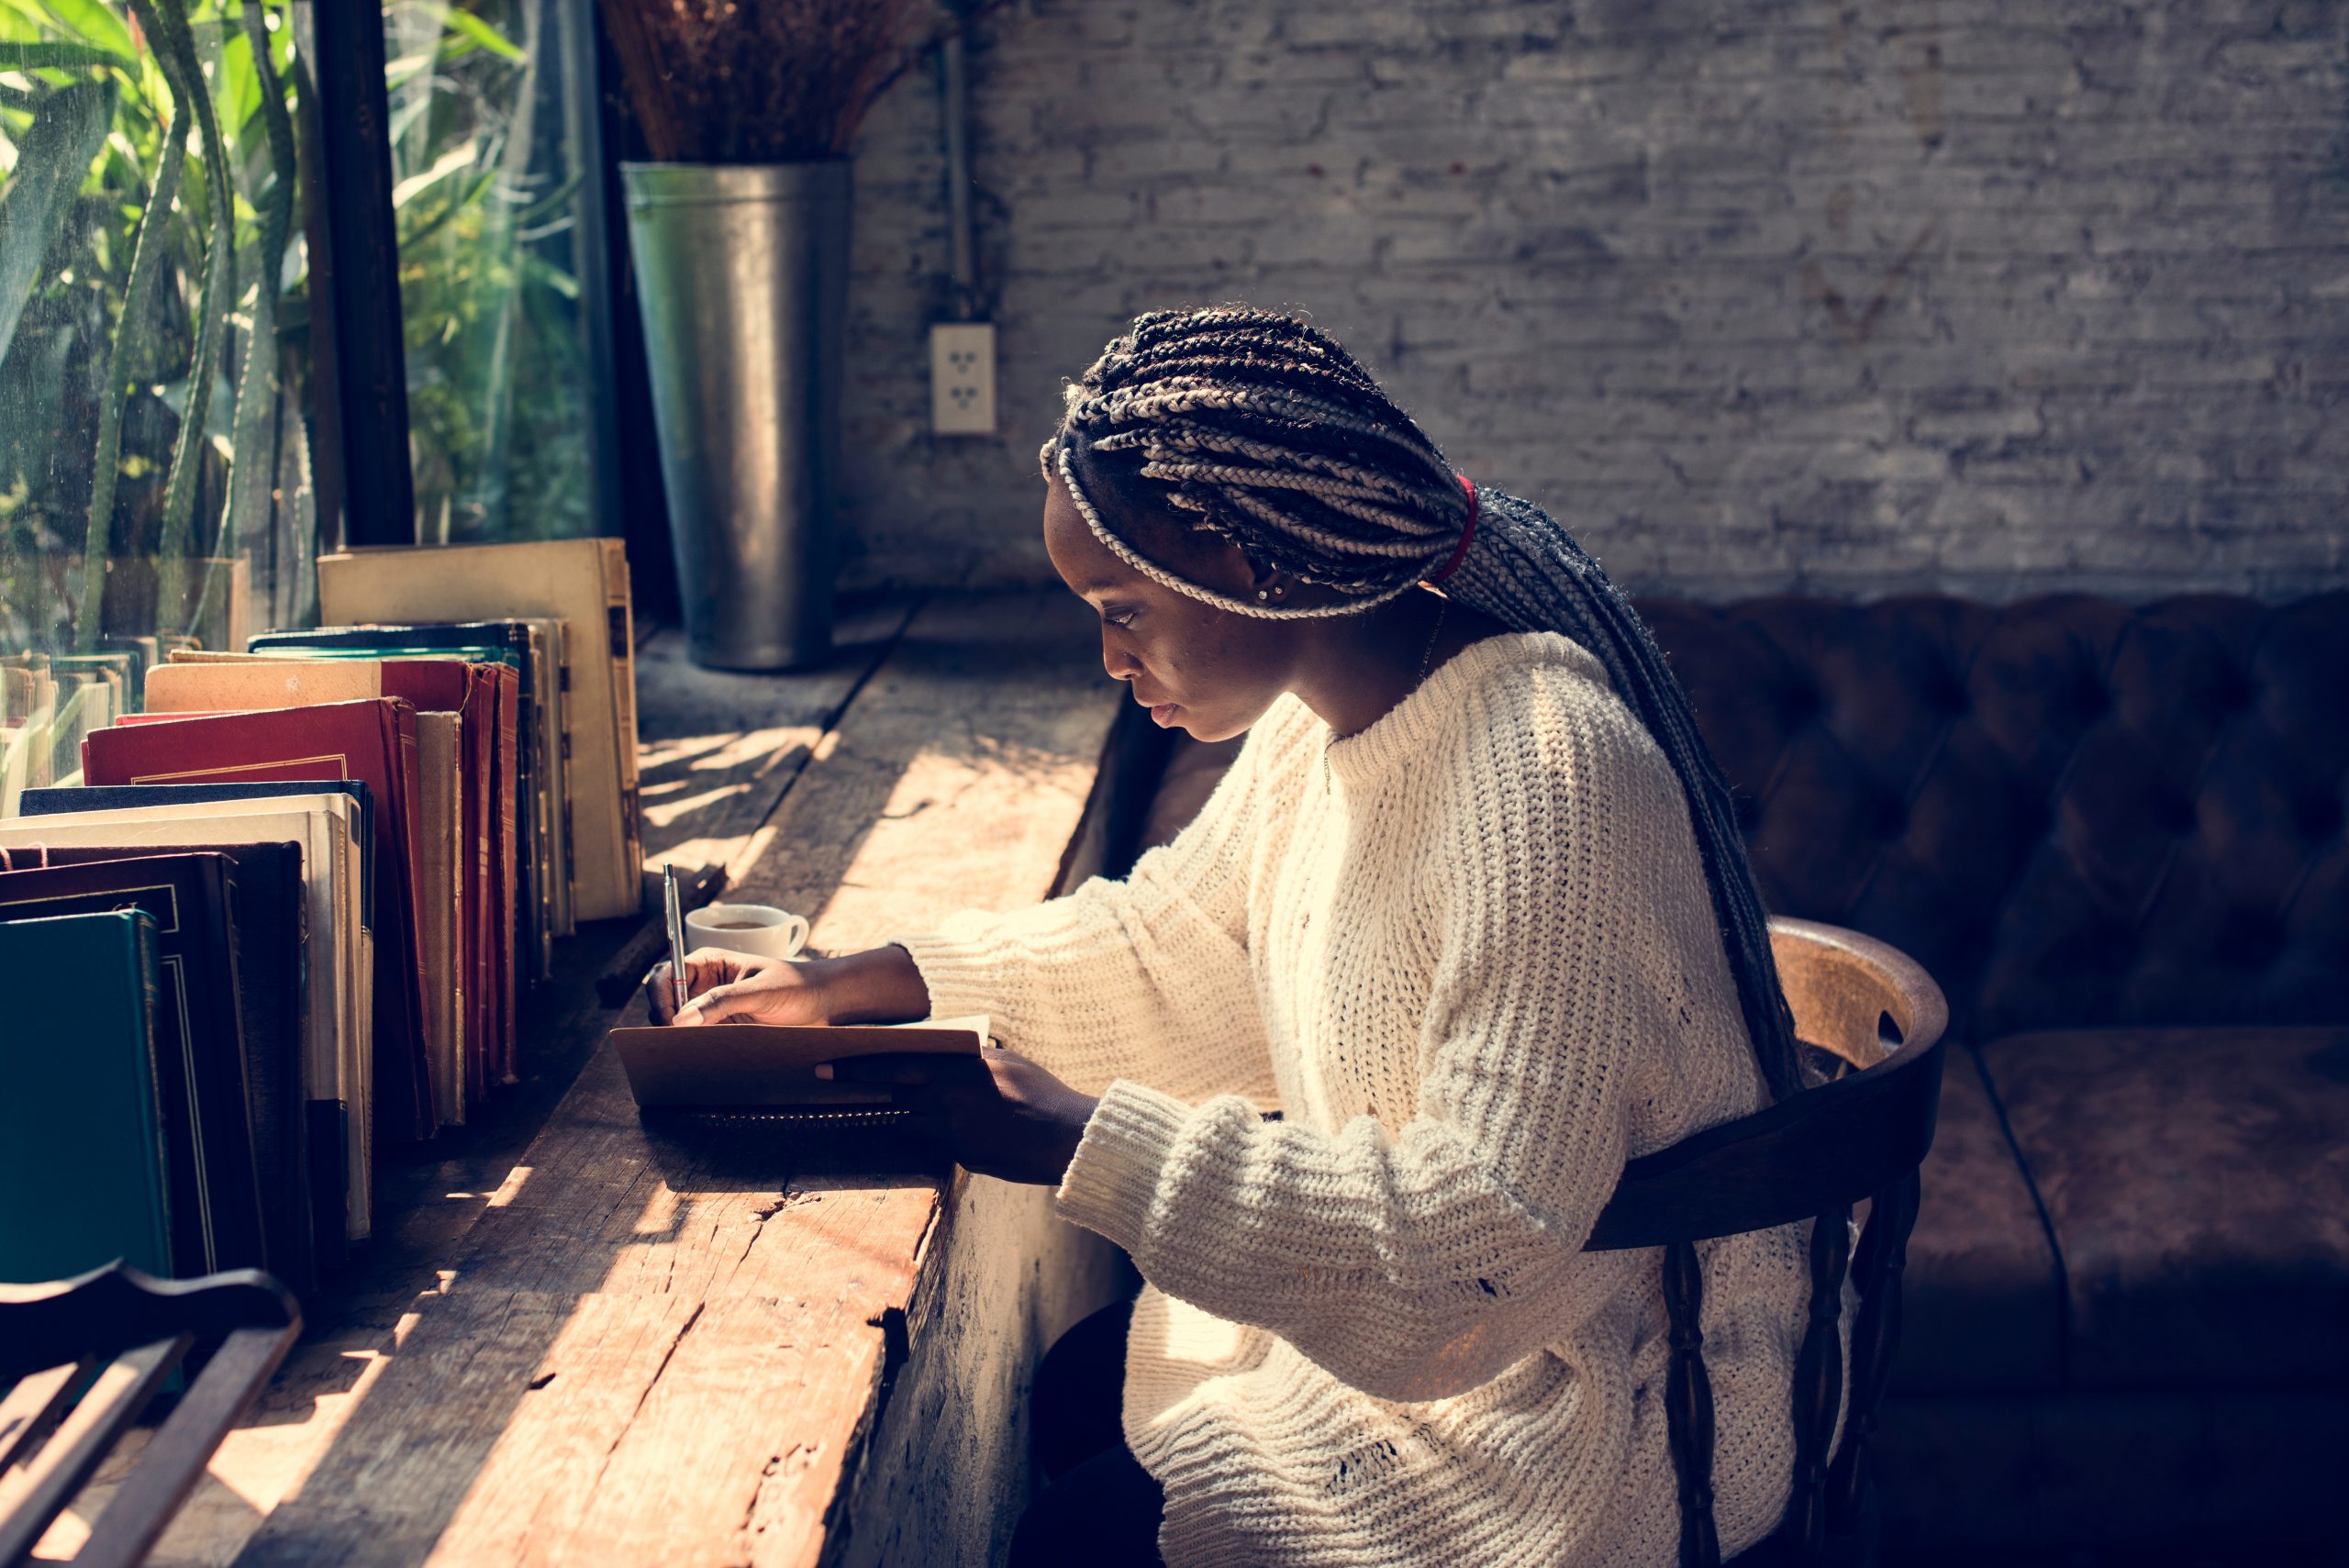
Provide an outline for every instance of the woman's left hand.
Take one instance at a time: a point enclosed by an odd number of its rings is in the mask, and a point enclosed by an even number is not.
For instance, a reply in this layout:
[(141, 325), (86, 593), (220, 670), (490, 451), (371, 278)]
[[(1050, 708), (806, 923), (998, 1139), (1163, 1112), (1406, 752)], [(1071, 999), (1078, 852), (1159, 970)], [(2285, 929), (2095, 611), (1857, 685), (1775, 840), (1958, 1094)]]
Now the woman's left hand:
[(829, 1076), (836, 1082), (889, 1085), (898, 1105), (912, 1111), (912, 1129), (974, 1172), (1017, 1183), (1059, 1184), (1098, 1100), (1082, 1095), (1034, 1062), (1009, 1051), (989, 1048), (979, 1055), (884, 1054), (845, 1059), (828, 1064)]

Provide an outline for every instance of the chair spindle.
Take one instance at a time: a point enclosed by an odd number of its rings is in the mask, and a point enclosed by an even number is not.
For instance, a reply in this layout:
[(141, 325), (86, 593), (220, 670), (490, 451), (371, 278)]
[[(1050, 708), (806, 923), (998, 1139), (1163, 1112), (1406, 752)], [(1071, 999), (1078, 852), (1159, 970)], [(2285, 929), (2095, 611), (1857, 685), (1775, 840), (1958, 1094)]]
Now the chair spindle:
[(1806, 1566), (1819, 1562), (1827, 1534), (1826, 1492), (1829, 1460), (1842, 1389), (1841, 1309), (1843, 1283), (1850, 1253), (1849, 1207), (1842, 1205), (1820, 1214), (1813, 1222), (1809, 1246), (1809, 1296), (1807, 1325), (1798, 1353), (1793, 1382), (1795, 1458), (1787, 1521), (1793, 1562)]
[(1876, 1425), (1876, 1409), (1887, 1381), (1900, 1328), (1901, 1306), (1900, 1277), (1905, 1267), (1908, 1240), (1919, 1209), (1921, 1180), (1914, 1168), (1872, 1199), (1870, 1216), (1861, 1238), (1855, 1271), (1862, 1301), (1854, 1323), (1852, 1356), (1853, 1382), (1845, 1437), (1830, 1473), (1829, 1488), (1833, 1527), (1841, 1529), (1859, 1510), (1866, 1485), (1864, 1448)]
[(1681, 1522), (1679, 1562), (1682, 1568), (1719, 1568), (1720, 1551), (1715, 1522), (1712, 1471), (1715, 1434), (1715, 1411), (1709, 1376), (1702, 1357), (1702, 1275), (1694, 1242), (1675, 1240), (1664, 1247), (1663, 1282), (1670, 1334), (1671, 1355), (1666, 1385), (1667, 1430), (1674, 1453)]

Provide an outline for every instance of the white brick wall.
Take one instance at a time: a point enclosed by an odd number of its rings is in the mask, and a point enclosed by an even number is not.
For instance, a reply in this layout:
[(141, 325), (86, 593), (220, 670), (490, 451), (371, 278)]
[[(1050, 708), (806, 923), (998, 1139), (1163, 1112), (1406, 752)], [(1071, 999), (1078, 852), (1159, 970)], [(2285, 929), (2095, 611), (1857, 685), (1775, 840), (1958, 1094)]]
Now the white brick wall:
[(845, 581), (941, 585), (1045, 579), (1034, 450), (1059, 408), (1058, 392), (1139, 309), (1234, 298), (1305, 308), (1365, 361), (1464, 472), (1550, 506), (1635, 591), (2011, 594), (2072, 587), (2138, 595), (2206, 586), (2281, 595), (2349, 581), (2349, 427), (2332, 412), (2349, 387), (2349, 6), (2245, 1), (1596, 0), (1541, 5), (1461, 0), (1023, 0), (980, 25), (972, 50), (979, 253), (1000, 341), (1001, 439), (928, 434), (927, 325), (945, 306), (946, 242), (935, 76), (910, 74), (869, 120), (858, 151)]

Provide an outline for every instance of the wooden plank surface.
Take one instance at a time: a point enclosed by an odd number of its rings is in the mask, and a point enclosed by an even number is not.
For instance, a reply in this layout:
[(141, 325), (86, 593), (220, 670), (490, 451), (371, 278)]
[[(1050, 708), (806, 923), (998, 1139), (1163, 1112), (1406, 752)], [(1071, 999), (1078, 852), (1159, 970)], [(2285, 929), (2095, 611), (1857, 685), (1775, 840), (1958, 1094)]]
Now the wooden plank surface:
[[(468, 1200), (406, 1237), (398, 1278), (317, 1334), (214, 1462), (206, 1485), (156, 1552), (157, 1563), (815, 1562), (845, 1526), (843, 1491), (882, 1413), (885, 1385), (945, 1270), (950, 1213), (937, 1174), (852, 1180), (792, 1172), (787, 1150), (665, 1140), (639, 1123), (614, 1056), (599, 1049), (500, 1181), (466, 1173)], [(1064, 595), (937, 599), (891, 634), (886, 606), (868, 626), (886, 654), (842, 690), (796, 678), (742, 685), (649, 659), (640, 699), (649, 784), (651, 840), (696, 864), (719, 854), (736, 868), (738, 896), (780, 902), (814, 917), (818, 946), (842, 951), (967, 906), (1012, 907), (1047, 895), (1083, 809), (1118, 696), (1101, 673), (1091, 617)], [(847, 706), (829, 729), (818, 722), (828, 690)], [(583, 1030), (636, 1018), (640, 1000), (625, 1016), (573, 1018)]]
[(917, 601), (899, 595), (842, 606), (835, 635), (835, 657), (822, 669), (785, 677), (700, 669), (687, 661), (683, 633), (667, 628), (643, 645), (637, 661), (640, 784), (649, 864), (723, 865), (736, 877), (757, 857), (760, 829), (811, 758), (817, 746), (905, 629)]

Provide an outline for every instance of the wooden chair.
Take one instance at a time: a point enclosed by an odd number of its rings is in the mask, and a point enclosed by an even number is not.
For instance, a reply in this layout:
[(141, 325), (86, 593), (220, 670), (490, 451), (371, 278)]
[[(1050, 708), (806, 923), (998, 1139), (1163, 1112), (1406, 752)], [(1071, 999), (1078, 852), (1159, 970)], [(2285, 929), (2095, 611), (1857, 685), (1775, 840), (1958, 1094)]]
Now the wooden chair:
[[(1585, 1250), (1607, 1251), (1661, 1246), (1671, 1349), (1665, 1405), (1679, 1499), (1682, 1568), (1714, 1568), (1720, 1561), (1713, 1514), (1714, 1407), (1699, 1324), (1702, 1293), (1696, 1242), (1810, 1219), (1810, 1307), (1793, 1381), (1796, 1451), (1792, 1493), (1779, 1530), (1733, 1561), (1751, 1566), (1874, 1561), (1874, 1513), (1864, 1451), (1897, 1346), (1905, 1250), (1919, 1204), (1919, 1169), (1932, 1140), (1942, 1070), (1946, 1003), (1930, 975), (1898, 951), (1858, 933), (1814, 922), (1772, 918), (1773, 951), (1802, 1043), (1832, 1055), (1835, 1075), (1791, 1098), (1629, 1162)], [(1852, 1386), (1840, 1448), (1829, 1453), (1842, 1396), (1841, 1313), (1853, 1206), (1865, 1199), (1871, 1207), (1851, 1272), (1860, 1297), (1850, 1354)]]
[(155, 1280), (120, 1262), (71, 1280), (34, 1285), (0, 1284), (0, 1568), (17, 1568), (90, 1477), (135, 1418), (194, 1347), (217, 1345), (98, 1517), (74, 1562), (92, 1568), (114, 1568), (142, 1562), (186, 1496), (226, 1433), (247, 1411), (300, 1331), (296, 1300), (271, 1274), (249, 1269), (185, 1281)]

